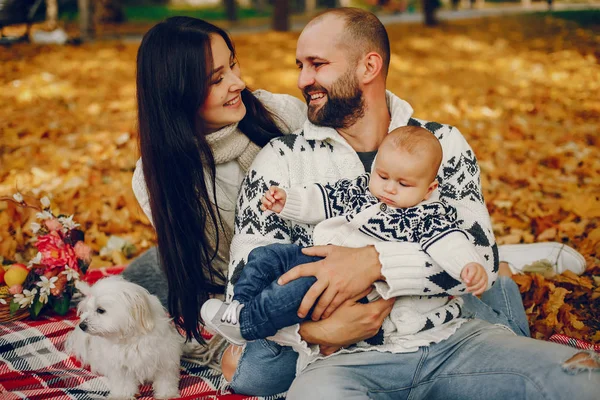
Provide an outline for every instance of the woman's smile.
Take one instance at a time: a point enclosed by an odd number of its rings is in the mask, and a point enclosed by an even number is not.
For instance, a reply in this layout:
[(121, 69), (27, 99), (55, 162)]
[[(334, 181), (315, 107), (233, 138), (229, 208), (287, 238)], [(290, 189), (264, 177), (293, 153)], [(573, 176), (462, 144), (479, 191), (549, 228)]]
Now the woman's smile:
[(227, 107), (234, 108), (239, 106), (241, 102), (241, 97), (238, 93), (238, 95), (229, 101), (224, 104), (224, 107)]

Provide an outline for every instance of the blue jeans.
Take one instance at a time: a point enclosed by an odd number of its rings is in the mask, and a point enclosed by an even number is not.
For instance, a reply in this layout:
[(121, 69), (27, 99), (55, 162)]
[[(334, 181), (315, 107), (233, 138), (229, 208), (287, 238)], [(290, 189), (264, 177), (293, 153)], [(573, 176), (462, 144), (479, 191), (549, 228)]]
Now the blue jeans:
[(305, 318), (298, 317), (297, 312), (304, 296), (316, 280), (316, 277), (302, 277), (282, 286), (277, 283), (277, 279), (295, 266), (320, 260), (320, 257), (306, 256), (301, 251), (301, 247), (293, 244), (274, 244), (254, 249), (249, 255), (247, 263), (244, 267), (238, 280), (235, 285), (233, 299), (244, 305), (239, 315), (241, 334), (247, 340), (263, 339), (275, 334), (279, 329), (302, 322)]
[[(291, 348), (282, 346), (266, 340), (259, 340), (247, 344), (243, 352), (237, 369), (230, 384), (231, 388), (237, 393), (259, 396), (267, 396), (286, 391), (291, 385), (295, 377), (297, 354)], [(480, 318), (492, 324), (500, 324), (510, 327), (517, 335), (529, 337), (529, 328), (518, 287), (512, 279), (507, 277), (498, 277), (494, 285), (480, 299), (472, 295), (463, 296), (465, 303), (462, 310), (463, 317), (472, 318)]]
[(519, 289), (515, 282), (509, 277), (503, 276), (499, 276), (490, 290), (483, 293), (481, 299), (471, 294), (463, 295), (464, 305), (462, 311), (462, 316), (466, 318), (475, 318), (483, 320), (493, 324), (499, 324), (504, 325), (510, 328), (519, 336), (530, 337), (530, 331), (527, 317), (523, 305)]
[(395, 354), (372, 351), (355, 354), (341, 354), (312, 363), (295, 379), (287, 395), (287, 400), (306, 399), (346, 400), (351, 399), (372, 399), (393, 400), (416, 399), (472, 400), (479, 399), (576, 399), (580, 400), (597, 399), (600, 392), (600, 375), (597, 369), (593, 371), (568, 367), (563, 364), (581, 350), (557, 344), (514, 335), (505, 328), (476, 318), (465, 323), (447, 340), (421, 348), (417, 352)]

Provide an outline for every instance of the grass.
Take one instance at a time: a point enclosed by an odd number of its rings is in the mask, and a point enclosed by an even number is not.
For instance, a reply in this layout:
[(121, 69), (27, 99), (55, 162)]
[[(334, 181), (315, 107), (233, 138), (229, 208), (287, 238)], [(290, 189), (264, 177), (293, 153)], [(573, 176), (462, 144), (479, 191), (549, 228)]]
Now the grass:
[(592, 27), (600, 28), (600, 10), (595, 9), (593, 10), (583, 10), (563, 11), (545, 12), (538, 15), (551, 16), (557, 18), (575, 22), (582, 28), (594, 28)]
[[(226, 13), (224, 7), (220, 6), (215, 7), (193, 8), (187, 8), (173, 7), (158, 5), (150, 5), (148, 6), (125, 6), (124, 10), (126, 21), (131, 22), (152, 22), (159, 21), (172, 16), (188, 16), (208, 20), (226, 20)], [(267, 17), (271, 15), (271, 10), (259, 11), (255, 9), (247, 8), (238, 8), (237, 13), (239, 19), (243, 19), (261, 17)], [(61, 12), (61, 20), (74, 21), (78, 18), (78, 13), (76, 9), (68, 9)]]

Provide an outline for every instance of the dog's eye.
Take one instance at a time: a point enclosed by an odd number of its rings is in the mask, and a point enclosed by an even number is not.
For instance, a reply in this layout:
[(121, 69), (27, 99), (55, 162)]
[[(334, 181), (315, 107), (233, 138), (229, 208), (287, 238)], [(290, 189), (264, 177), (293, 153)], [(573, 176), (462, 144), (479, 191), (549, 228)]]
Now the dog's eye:
[(102, 308), (97, 308), (96, 312), (99, 314), (104, 314), (105, 312), (106, 311)]

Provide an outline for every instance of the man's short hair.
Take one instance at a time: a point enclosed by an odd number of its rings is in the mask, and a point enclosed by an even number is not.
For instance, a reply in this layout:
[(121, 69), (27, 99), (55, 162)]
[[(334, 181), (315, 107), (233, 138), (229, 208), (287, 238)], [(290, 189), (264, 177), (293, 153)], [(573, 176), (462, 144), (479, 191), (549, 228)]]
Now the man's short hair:
[(345, 34), (348, 35), (340, 39), (340, 43), (348, 48), (351, 54), (357, 59), (373, 51), (378, 53), (383, 59), (382, 73), (385, 78), (389, 70), (390, 56), (390, 47), (389, 38), (386, 29), (378, 18), (372, 13), (363, 9), (348, 7), (341, 7), (328, 10), (319, 15), (310, 21), (309, 25), (320, 21), (327, 16), (338, 16), (345, 21)]

